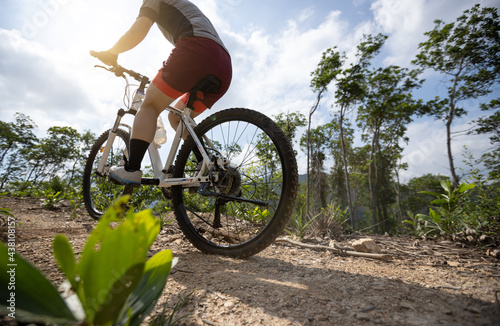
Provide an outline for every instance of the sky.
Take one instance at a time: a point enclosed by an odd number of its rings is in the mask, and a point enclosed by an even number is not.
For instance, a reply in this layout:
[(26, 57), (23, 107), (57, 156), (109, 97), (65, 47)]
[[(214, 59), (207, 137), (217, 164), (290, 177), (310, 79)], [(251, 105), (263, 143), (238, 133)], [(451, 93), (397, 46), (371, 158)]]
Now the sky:
[[(352, 58), (357, 44), (364, 34), (384, 34), (390, 36), (374, 63), (378, 65), (395, 65), (412, 68), (411, 63), (418, 51), (418, 44), (425, 40), (424, 32), (432, 30), (436, 19), (451, 22), (476, 3), (491, 7), (500, 7), (500, 0), (267, 0), (192, 0), (211, 20), (231, 54), (233, 62), (233, 80), (230, 90), (212, 109), (200, 116), (199, 121), (215, 111), (233, 107), (249, 107), (271, 116), (281, 113), (300, 112), (307, 116), (316, 98), (310, 87), (311, 73), (316, 67), (324, 50), (335, 46)], [(118, 108), (122, 107), (124, 82), (105, 71), (93, 68), (98, 62), (88, 54), (90, 50), (108, 50), (130, 26), (137, 16), (142, 0), (0, 0), (0, 95), (3, 100), (0, 112), (2, 121), (13, 121), (15, 112), (22, 112), (36, 122), (40, 136), (51, 126), (70, 126), (81, 132), (88, 130), (98, 134), (111, 127)], [(420, 118), (409, 124), (407, 134), (411, 141), (405, 145), (403, 161), (409, 164), (409, 170), (400, 172), (403, 182), (427, 173), (449, 175), (444, 122), (430, 118)], [(154, 25), (144, 42), (134, 49), (119, 56), (119, 64), (153, 77), (173, 48)], [(453, 149), (456, 165), (461, 166), (463, 147), (467, 146), (477, 158), (491, 147), (486, 136), (461, 136), (454, 137)], [(417, 95), (426, 99), (445, 95), (446, 87), (444, 77), (427, 70), (423, 76), (427, 80)], [(334, 91), (332, 86), (311, 121), (313, 127), (330, 122), (336, 109), (332, 107)], [(480, 101), (469, 101), (461, 104), (469, 111), (468, 116), (455, 122), (453, 128), (456, 132), (470, 128), (469, 122), (482, 114), (479, 109)], [(300, 173), (307, 171), (305, 154), (299, 154), (298, 159)]]

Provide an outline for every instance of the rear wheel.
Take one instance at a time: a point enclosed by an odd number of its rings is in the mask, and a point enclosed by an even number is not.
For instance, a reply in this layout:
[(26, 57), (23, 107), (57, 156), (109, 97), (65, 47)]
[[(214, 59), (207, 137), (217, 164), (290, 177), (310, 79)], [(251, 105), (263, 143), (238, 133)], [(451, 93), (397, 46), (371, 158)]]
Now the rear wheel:
[[(246, 109), (229, 109), (214, 114), (203, 121), (195, 129), (196, 134), (202, 140), (210, 157), (227, 159), (223, 166), (216, 166), (208, 173), (212, 181), (206, 189), (211, 195), (201, 195), (198, 188), (189, 189), (178, 186), (172, 188), (172, 198), (178, 223), (191, 243), (203, 252), (235, 257), (247, 257), (257, 253), (269, 246), (283, 230), (287, 223), (295, 201), (298, 185), (298, 177), (297, 166), (292, 146), (283, 132), (272, 120), (260, 113)], [(174, 178), (188, 178), (196, 175), (200, 167), (193, 152), (195, 145), (193, 139), (189, 137), (180, 150), (175, 164)]]
[(129, 148), (129, 141), (130, 137), (129, 133), (119, 128), (117, 134), (105, 164), (103, 173), (101, 175), (97, 173), (104, 149), (108, 140), (110, 130), (105, 131), (97, 140), (93, 146), (88, 157), (85, 168), (83, 178), (83, 197), (88, 212), (91, 217), (98, 220), (116, 199), (125, 193), (131, 193), (131, 190), (125, 186), (116, 184), (108, 179), (108, 172), (110, 167), (114, 165), (124, 165), (124, 157), (128, 158)]

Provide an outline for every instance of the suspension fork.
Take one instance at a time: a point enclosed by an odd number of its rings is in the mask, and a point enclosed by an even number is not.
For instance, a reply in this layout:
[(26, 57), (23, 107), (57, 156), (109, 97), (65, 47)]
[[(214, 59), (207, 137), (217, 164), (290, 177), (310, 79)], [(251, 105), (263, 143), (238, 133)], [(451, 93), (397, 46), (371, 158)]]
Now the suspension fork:
[[(104, 148), (102, 157), (97, 170), (98, 175), (104, 176), (104, 168), (106, 162), (117, 134), (117, 132), (121, 122), (121, 120), (125, 114), (129, 113), (135, 115), (136, 111), (134, 110), (129, 110), (125, 111), (124, 109), (119, 109), (115, 122), (112, 128), (109, 133), (107, 142)], [(128, 156), (127, 149), (124, 154)]]

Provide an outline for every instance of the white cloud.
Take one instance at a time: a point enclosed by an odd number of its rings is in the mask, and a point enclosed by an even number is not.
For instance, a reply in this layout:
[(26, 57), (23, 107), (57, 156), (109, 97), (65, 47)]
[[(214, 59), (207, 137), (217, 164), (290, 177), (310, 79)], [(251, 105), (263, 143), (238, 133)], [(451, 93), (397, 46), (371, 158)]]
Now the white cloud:
[(0, 55), (2, 59), (0, 65), (0, 96), (3, 100), (2, 111), (2, 116), (11, 116), (16, 112), (21, 112), (30, 115), (38, 115), (47, 119), (52, 119), (64, 117), (70, 118), (75, 111), (91, 108), (91, 102), (78, 81), (76, 73), (72, 74), (61, 65), (63, 61), (57, 54), (38, 43), (25, 40), (18, 31), (11, 31), (0, 29)]
[[(434, 26), (434, 20), (440, 19), (446, 22), (454, 22), (458, 16), (462, 14), (464, 10), (471, 8), (474, 3), (469, 0), (442, 1), (422, 0), (403, 1), (399, 0), (377, 0), (370, 6), (374, 16), (374, 21), (381, 32), (390, 36), (386, 43), (388, 54), (383, 63), (389, 65), (391, 64), (403, 66), (408, 66), (415, 56), (417, 52), (419, 43), (425, 40), (424, 33), (431, 30)], [(498, 0), (491, 1), (482, 1), (482, 5), (486, 6), (496, 4), (498, 7)]]
[(312, 104), (314, 96), (309, 87), (310, 79), (310, 73), (315, 69), (323, 51), (343, 42), (343, 37), (347, 28), (347, 24), (341, 20), (339, 11), (330, 13), (324, 21), (314, 28), (303, 30), (300, 23), (305, 19), (310, 19), (311, 15), (310, 9), (306, 9), (295, 19), (290, 20), (275, 33), (270, 33), (255, 26), (248, 26), (248, 30), (238, 33), (226, 29), (222, 32), (232, 56), (235, 77), (231, 89), (231, 98), (241, 105), (256, 108), (272, 115), (291, 110), (307, 113)]

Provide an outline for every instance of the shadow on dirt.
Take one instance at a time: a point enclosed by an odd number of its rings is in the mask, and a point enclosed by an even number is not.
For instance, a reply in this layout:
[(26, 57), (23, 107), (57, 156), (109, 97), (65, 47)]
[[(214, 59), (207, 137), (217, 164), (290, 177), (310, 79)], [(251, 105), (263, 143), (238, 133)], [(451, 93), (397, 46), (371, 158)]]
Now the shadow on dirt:
[[(245, 260), (238, 260), (221, 257), (204, 255), (197, 252), (176, 254), (179, 258), (179, 263), (170, 280), (183, 285), (186, 293), (196, 291), (184, 310), (193, 314), (186, 324), (197, 324), (197, 321), (210, 319), (214, 308), (220, 309), (215, 324), (242, 323), (238, 316), (245, 309), (255, 310), (255, 320), (246, 320), (250, 324), (254, 322), (264, 322), (259, 315), (273, 315), (283, 324), (287, 322), (313, 325), (354, 324), (415, 325), (493, 325), (500, 320), (500, 305), (475, 299), (456, 290), (429, 288), (413, 283), (385, 277), (363, 275), (363, 268), (368, 268), (374, 264), (394, 264), (390, 262), (379, 262), (323, 255), (321, 259), (311, 258), (306, 254), (296, 258), (288, 257), (286, 261), (272, 257), (274, 251), (283, 250), (271, 248), (258, 255)], [(359, 265), (359, 272), (346, 272), (341, 270), (343, 264)], [(170, 304), (175, 304), (176, 297), (172, 295)]]

